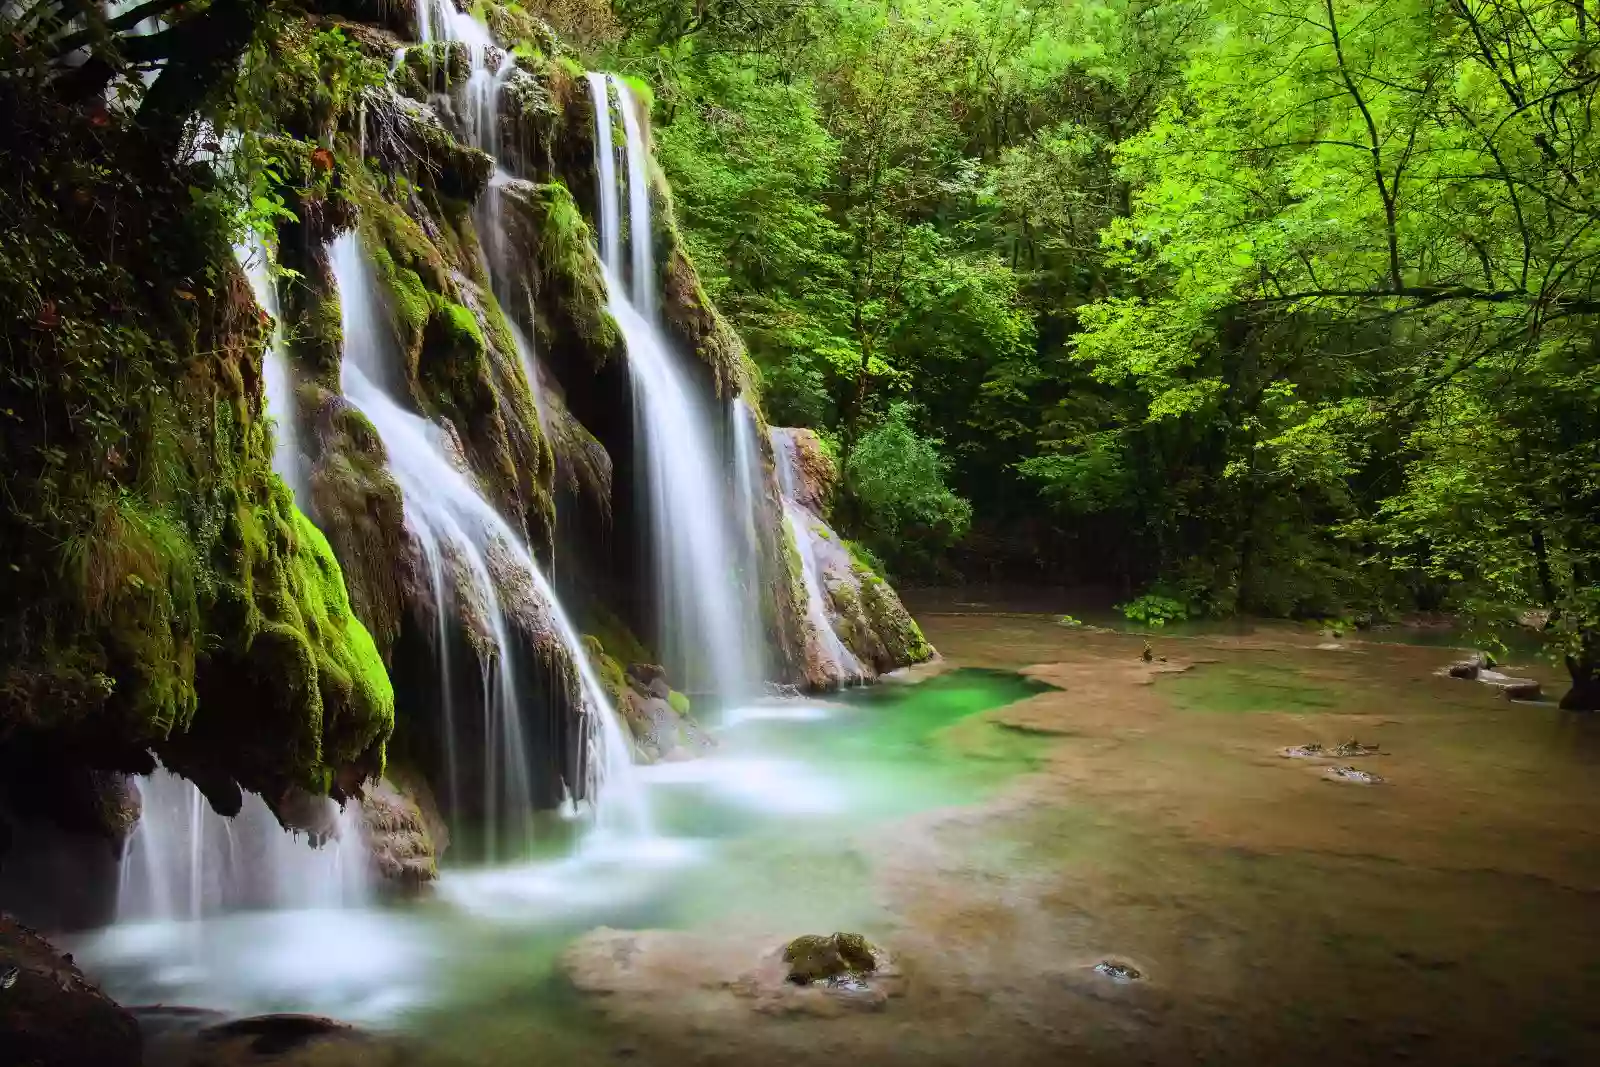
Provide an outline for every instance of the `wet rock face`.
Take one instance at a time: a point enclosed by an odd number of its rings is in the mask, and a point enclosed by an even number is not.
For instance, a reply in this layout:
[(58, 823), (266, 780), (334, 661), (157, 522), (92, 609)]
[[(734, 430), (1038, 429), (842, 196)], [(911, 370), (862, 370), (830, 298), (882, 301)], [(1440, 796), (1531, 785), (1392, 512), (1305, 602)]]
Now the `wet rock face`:
[(138, 1067), (141, 1062), (141, 1031), (134, 1018), (87, 981), (68, 955), (62, 956), (41, 936), (7, 916), (0, 916), (0, 1065), (47, 1065), (51, 1067)]
[(418, 892), (438, 878), (438, 858), (448, 844), (448, 835), (424, 781), (397, 774), (399, 784), (387, 777), (366, 789), (361, 802), (363, 826), (374, 872), (385, 886), (402, 894)]
[(783, 428), (776, 431), (788, 439), (787, 451), (793, 466), (793, 483), (790, 488), (795, 501), (819, 517), (826, 517), (838, 475), (836, 465), (824, 449), (821, 440), (814, 431), (806, 428)]
[(680, 713), (669, 699), (631, 689), (626, 695), (622, 711), (641, 755), (650, 762), (690, 759), (703, 754), (715, 745), (714, 740), (685, 713)]

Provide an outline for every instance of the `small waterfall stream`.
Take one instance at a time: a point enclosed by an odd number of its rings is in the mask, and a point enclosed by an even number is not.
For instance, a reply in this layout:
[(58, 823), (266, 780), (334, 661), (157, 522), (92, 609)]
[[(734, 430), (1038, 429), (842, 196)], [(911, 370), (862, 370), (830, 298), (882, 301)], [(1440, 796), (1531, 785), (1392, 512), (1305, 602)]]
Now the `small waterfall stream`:
[[(651, 204), (642, 126), (631, 92), (621, 78), (590, 72), (589, 86), (595, 109), (600, 242), (611, 312), (624, 335), (633, 385), (634, 412), (648, 502), (649, 530), (656, 576), (657, 631), (663, 657), (690, 690), (715, 692), (725, 700), (736, 701), (758, 692), (762, 670), (761, 629), (750, 625), (739, 575), (728, 469), (717, 448), (715, 413), (701, 399), (655, 321), (657, 281), (651, 242)], [(620, 191), (612, 132), (613, 97), (624, 126), (632, 293), (624, 289)]]
[(370, 899), (368, 865), (359, 810), (352, 802), (341, 811), (333, 800), (325, 800), (332, 836), (314, 848), (303, 836), (285, 831), (260, 796), (246, 792), (240, 814), (231, 819), (215, 814), (193, 783), (161, 768), (136, 782), (143, 810), (121, 866), (117, 897), (118, 921), (194, 921), (224, 912), (254, 909), (352, 908)]
[(793, 439), (785, 429), (773, 428), (769, 434), (774, 451), (785, 521), (802, 562), (802, 576), (807, 599), (807, 617), (816, 660), (829, 668), (829, 675), (843, 685), (862, 682), (868, 676), (858, 659), (839, 637), (832, 624), (826, 604), (822, 567), (817, 557), (817, 536), (813, 531), (813, 523), (821, 523), (798, 500), (799, 477)]
[(766, 483), (764, 474), (756, 414), (741, 395), (729, 404), (729, 418), (734, 445), (735, 503), (738, 522), (738, 550), (741, 623), (749, 634), (763, 634), (765, 625), (761, 608), (762, 552), (759, 532), (765, 523), (763, 489)]
[[(512, 654), (513, 640), (494, 571), (506, 565), (529, 582), (558, 639), (577, 669), (585, 709), (588, 791), (603, 825), (622, 831), (646, 833), (650, 822), (631, 769), (631, 746), (585, 654), (578, 635), (526, 545), (473, 484), (438, 427), (402, 408), (383, 383), (393, 377), (395, 354), (386, 342), (390, 335), (374, 277), (355, 235), (349, 233), (335, 240), (331, 260), (340, 293), (346, 349), (340, 378), (344, 396), (372, 422), (389, 455), (389, 467), (400, 487), (410, 529), (421, 545), (431, 587), (449, 599), (459, 574), (475, 607), (482, 611), (493, 647), (485, 665), (486, 707), (483, 800), (488, 859), (497, 859), (500, 842), (517, 842), (519, 854), (532, 845), (535, 807), (531, 784), (531, 755), (523, 728), (523, 702), (530, 696), (520, 690)], [(446, 793), (459, 795), (467, 786), (453, 770)], [(454, 735), (456, 723), (446, 721), (447, 735)]]
[(276, 290), (270, 275), (270, 255), (258, 237), (252, 235), (248, 242), (235, 250), (236, 257), (244, 268), (257, 304), (272, 318), (272, 331), (263, 362), (264, 391), (267, 410), (275, 422), (275, 446), (273, 468), (288, 486), (297, 505), (309, 514), (311, 496), (305, 462), (299, 441), (298, 413), (294, 395), (295, 385), (284, 347), (284, 333)]

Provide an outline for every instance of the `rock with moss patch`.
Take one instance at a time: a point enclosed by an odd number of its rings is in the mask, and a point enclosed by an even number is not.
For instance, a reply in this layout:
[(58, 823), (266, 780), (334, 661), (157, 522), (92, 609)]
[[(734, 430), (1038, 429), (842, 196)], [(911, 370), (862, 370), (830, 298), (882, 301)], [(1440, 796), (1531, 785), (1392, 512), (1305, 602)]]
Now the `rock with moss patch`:
[(792, 940), (785, 947), (782, 959), (788, 966), (788, 980), (796, 984), (803, 985), (849, 977), (865, 977), (876, 969), (880, 953), (860, 934), (839, 932), (832, 935), (803, 935)]

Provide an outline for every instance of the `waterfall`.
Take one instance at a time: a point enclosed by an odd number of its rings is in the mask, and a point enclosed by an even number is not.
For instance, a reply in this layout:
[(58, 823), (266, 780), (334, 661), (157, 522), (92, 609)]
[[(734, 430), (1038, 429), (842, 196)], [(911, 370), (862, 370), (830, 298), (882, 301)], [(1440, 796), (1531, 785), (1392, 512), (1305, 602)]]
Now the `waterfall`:
[(823, 568), (818, 558), (818, 536), (813, 527), (826, 528), (819, 516), (812, 515), (799, 499), (800, 476), (792, 436), (785, 429), (772, 428), (770, 438), (774, 450), (785, 521), (801, 560), (802, 578), (805, 589), (811, 659), (827, 666), (829, 677), (842, 684), (858, 683), (869, 677), (859, 661), (834, 630), (826, 604)]
[(232, 910), (352, 907), (366, 902), (370, 895), (368, 862), (358, 806), (351, 802), (341, 812), (333, 801), (323, 798), (332, 835), (317, 847), (300, 835), (284, 830), (260, 796), (245, 792), (240, 813), (231, 819), (215, 814), (193, 783), (161, 768), (136, 782), (142, 805), (141, 818), (130, 839), (119, 873), (117, 916), (119, 922), (147, 920), (190, 921)]
[(762, 574), (762, 552), (759, 532), (765, 524), (763, 487), (765, 483), (759, 439), (759, 429), (754, 412), (741, 394), (729, 404), (729, 416), (734, 444), (735, 496), (736, 514), (738, 518), (741, 609), (741, 621), (747, 633), (760, 634), (765, 630), (760, 600)]
[(295, 399), (295, 387), (284, 345), (284, 336), (276, 289), (270, 275), (270, 257), (259, 237), (252, 235), (247, 243), (235, 249), (236, 258), (243, 265), (257, 303), (272, 319), (271, 335), (263, 363), (264, 390), (267, 410), (275, 422), (275, 448), (272, 467), (288, 486), (297, 505), (309, 514), (311, 495), (305, 461), (299, 445), (298, 409)]
[[(656, 274), (652, 263), (650, 197), (642, 128), (631, 93), (620, 78), (591, 73), (588, 80), (595, 111), (600, 240), (610, 310), (624, 335), (632, 384), (635, 426), (648, 504), (647, 510), (656, 581), (656, 623), (659, 650), (686, 688), (736, 700), (754, 694), (760, 685), (762, 633), (743, 617), (727, 470), (716, 448), (714, 412), (702, 399), (654, 321)], [(631, 299), (623, 285), (619, 184), (612, 138), (612, 92), (624, 126), (633, 286)]]
[[(523, 850), (532, 843), (534, 806), (531, 775), (532, 752), (523, 729), (524, 700), (512, 655), (513, 640), (495, 571), (498, 564), (531, 583), (538, 607), (547, 612), (556, 637), (578, 672), (583, 707), (588, 795), (603, 825), (634, 833), (648, 832), (648, 817), (631, 769), (631, 746), (583, 650), (580, 639), (525, 543), (477, 489), (439, 427), (404, 409), (395, 398), (396, 354), (386, 340), (391, 336), (371, 268), (353, 233), (335, 240), (330, 258), (340, 294), (346, 347), (340, 376), (343, 395), (370, 420), (388, 453), (389, 468), (400, 488), (409, 529), (421, 546), (431, 588), (441, 594), (440, 610), (460, 578), (473, 607), (481, 611), (491, 647), (486, 658), (483, 800), (490, 860), (497, 857), (498, 842), (512, 840)], [(467, 788), (454, 765), (461, 754), (450, 753), (446, 794), (457, 799)], [(457, 727), (448, 700), (444, 707), (446, 734), (454, 738)]]

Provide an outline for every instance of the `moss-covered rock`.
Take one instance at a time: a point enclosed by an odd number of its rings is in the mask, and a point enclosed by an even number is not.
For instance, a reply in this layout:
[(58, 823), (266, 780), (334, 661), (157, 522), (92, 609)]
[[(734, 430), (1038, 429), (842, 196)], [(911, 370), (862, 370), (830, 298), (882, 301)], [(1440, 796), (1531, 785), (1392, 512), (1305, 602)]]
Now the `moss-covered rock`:
[(884, 650), (884, 659), (878, 669), (884, 671), (926, 661), (934, 656), (934, 649), (927, 641), (915, 620), (905, 608), (897, 594), (889, 584), (858, 561), (856, 567), (860, 593), (860, 603), (869, 624), (877, 636)]
[(448, 831), (438, 812), (426, 781), (414, 773), (395, 770), (366, 789), (361, 800), (361, 812), (372, 869), (385, 887), (399, 894), (413, 894), (438, 878), (438, 861), (448, 846)]
[(709, 368), (717, 395), (726, 398), (737, 395), (747, 384), (744, 366), (746, 354), (742, 341), (706, 294), (678, 232), (670, 188), (658, 167), (652, 164), (650, 168), (656, 248), (660, 266), (661, 314), (669, 335), (686, 351), (694, 355)]
[(796, 984), (805, 985), (850, 976), (858, 977), (870, 974), (877, 968), (879, 954), (861, 934), (839, 932), (832, 935), (803, 935), (790, 941), (783, 951), (782, 958), (789, 968), (788, 980)]
[(511, 181), (501, 191), (508, 242), (508, 263), (521, 265), (512, 273), (518, 292), (510, 302), (510, 314), (531, 334), (545, 357), (569, 368), (580, 368), (591, 374), (621, 352), (621, 334), (607, 307), (607, 297), (591, 231), (566, 187), (559, 182), (542, 185), (524, 181)]
[[(275, 797), (294, 785), (317, 791), (347, 789), (381, 768), (393, 696), (372, 638), (350, 612), (340, 572), (327, 543), (296, 509), (271, 468), (271, 431), (261, 403), (262, 355), (269, 327), (234, 260), (223, 201), (209, 172), (153, 173), (85, 165), (86, 145), (102, 146), (138, 131), (91, 127), (86, 117), (37, 102), (4, 114), (7, 188), (27, 191), (25, 210), (4, 219), (9, 238), (0, 251), (8, 284), (0, 300), (8, 332), (8, 374), (0, 376), (0, 409), (31, 412), (29, 419), (0, 420), (7, 513), (0, 521), (0, 545), (9, 565), (0, 575), (0, 745), (31, 743), (71, 752), (85, 766), (143, 771), (153, 749), (168, 766), (195, 779), (221, 809), (236, 808), (241, 787)], [(84, 212), (86, 202), (115, 209)]]
[(386, 454), (375, 429), (361, 413), (338, 396), (307, 385), (301, 393), (311, 393), (314, 458), (311, 476), (312, 501), (322, 527), (343, 567), (353, 612), (367, 627), (386, 656), (398, 636), (405, 609), (418, 590), (419, 559), (406, 529), (401, 491), (386, 466)]

